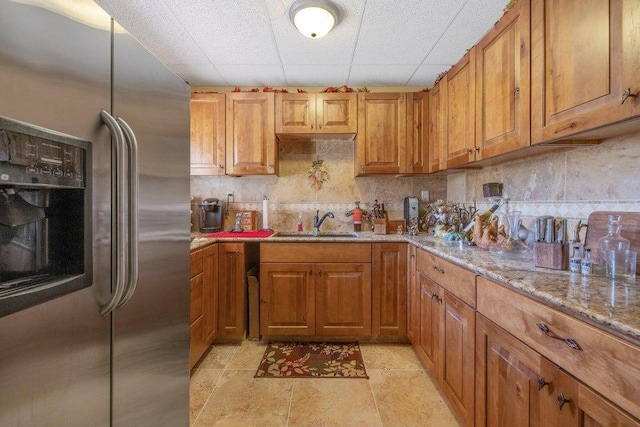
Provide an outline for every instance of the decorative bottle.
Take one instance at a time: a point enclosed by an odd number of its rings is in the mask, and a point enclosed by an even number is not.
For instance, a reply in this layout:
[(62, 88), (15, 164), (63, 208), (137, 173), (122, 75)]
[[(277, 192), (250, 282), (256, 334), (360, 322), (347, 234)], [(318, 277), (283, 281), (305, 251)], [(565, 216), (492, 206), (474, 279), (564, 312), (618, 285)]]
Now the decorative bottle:
[(617, 215), (609, 215), (608, 234), (605, 236), (599, 239), (600, 256), (601, 264), (604, 264), (606, 257), (606, 251), (612, 250), (623, 251), (630, 249), (630, 241), (620, 235), (621, 227), (621, 216)]
[(353, 210), (353, 215), (354, 231), (361, 231), (363, 215), (363, 211), (360, 207), (360, 202), (356, 200), (355, 204), (356, 206)]
[(573, 246), (573, 252), (571, 257), (570, 258), (569, 267), (570, 265), (570, 271), (574, 273), (579, 273), (581, 270), (581, 262), (582, 260), (580, 244), (574, 243)]
[(297, 226), (297, 230), (298, 232), (302, 232), (303, 230), (303, 223), (302, 214), (300, 211), (298, 218)]
[(581, 273), (584, 275), (590, 275), (592, 272), (592, 267), (591, 250), (590, 248), (586, 248), (585, 251), (583, 259), (581, 261)]

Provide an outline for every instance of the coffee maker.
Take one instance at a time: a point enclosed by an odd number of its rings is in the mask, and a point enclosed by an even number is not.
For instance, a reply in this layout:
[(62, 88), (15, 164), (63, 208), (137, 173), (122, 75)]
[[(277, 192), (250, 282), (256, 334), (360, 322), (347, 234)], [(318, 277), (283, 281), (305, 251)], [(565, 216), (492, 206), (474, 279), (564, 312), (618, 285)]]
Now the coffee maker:
[(199, 231), (203, 233), (209, 233), (219, 231), (222, 229), (223, 221), (223, 212), (224, 202), (223, 202), (216, 198), (207, 198), (198, 204)]

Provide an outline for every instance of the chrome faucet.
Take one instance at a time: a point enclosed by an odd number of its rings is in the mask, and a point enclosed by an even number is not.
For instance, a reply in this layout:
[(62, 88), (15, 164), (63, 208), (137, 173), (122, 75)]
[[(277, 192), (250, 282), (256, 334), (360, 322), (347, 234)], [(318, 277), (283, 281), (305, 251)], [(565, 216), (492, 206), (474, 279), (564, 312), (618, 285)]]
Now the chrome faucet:
[(317, 210), (315, 217), (314, 215), (313, 230), (313, 235), (316, 236), (318, 235), (319, 229), (323, 222), (327, 217), (334, 218), (334, 214), (332, 212), (328, 212), (323, 215), (322, 218), (319, 218), (319, 210)]

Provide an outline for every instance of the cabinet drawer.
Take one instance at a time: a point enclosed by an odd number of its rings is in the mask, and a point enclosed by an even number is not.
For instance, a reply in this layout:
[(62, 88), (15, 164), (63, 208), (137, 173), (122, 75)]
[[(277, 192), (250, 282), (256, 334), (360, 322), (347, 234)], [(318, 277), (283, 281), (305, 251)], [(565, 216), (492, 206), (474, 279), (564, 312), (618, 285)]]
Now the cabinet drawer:
[(355, 262), (370, 263), (372, 258), (370, 243), (340, 243), (324, 242), (296, 243), (284, 242), (282, 243), (261, 243), (260, 248), (260, 258), (261, 262), (284, 262), (288, 263), (305, 262), (333, 262), (331, 263)]
[[(573, 375), (635, 416), (640, 418), (640, 348), (630, 344), (572, 317), (481, 277), (478, 280), (478, 311), (491, 320)], [(571, 348), (570, 343), (575, 343), (578, 348)]]
[(202, 273), (203, 269), (203, 250), (199, 250), (190, 254), (190, 276), (192, 278), (198, 274)]
[(474, 308), (476, 307), (476, 274), (423, 250), (418, 250), (417, 257), (417, 270), (437, 283), (469, 305)]

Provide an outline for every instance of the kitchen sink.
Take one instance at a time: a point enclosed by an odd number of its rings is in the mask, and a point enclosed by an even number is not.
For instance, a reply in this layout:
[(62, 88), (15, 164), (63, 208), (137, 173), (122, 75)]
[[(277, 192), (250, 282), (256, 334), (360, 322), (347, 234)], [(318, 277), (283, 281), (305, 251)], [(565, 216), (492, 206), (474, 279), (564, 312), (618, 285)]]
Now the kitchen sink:
[(312, 232), (276, 232), (271, 236), (276, 238), (280, 237), (287, 238), (297, 237), (301, 237), (330, 238), (351, 238), (358, 237), (358, 234), (354, 232), (320, 232), (317, 236), (313, 236)]

